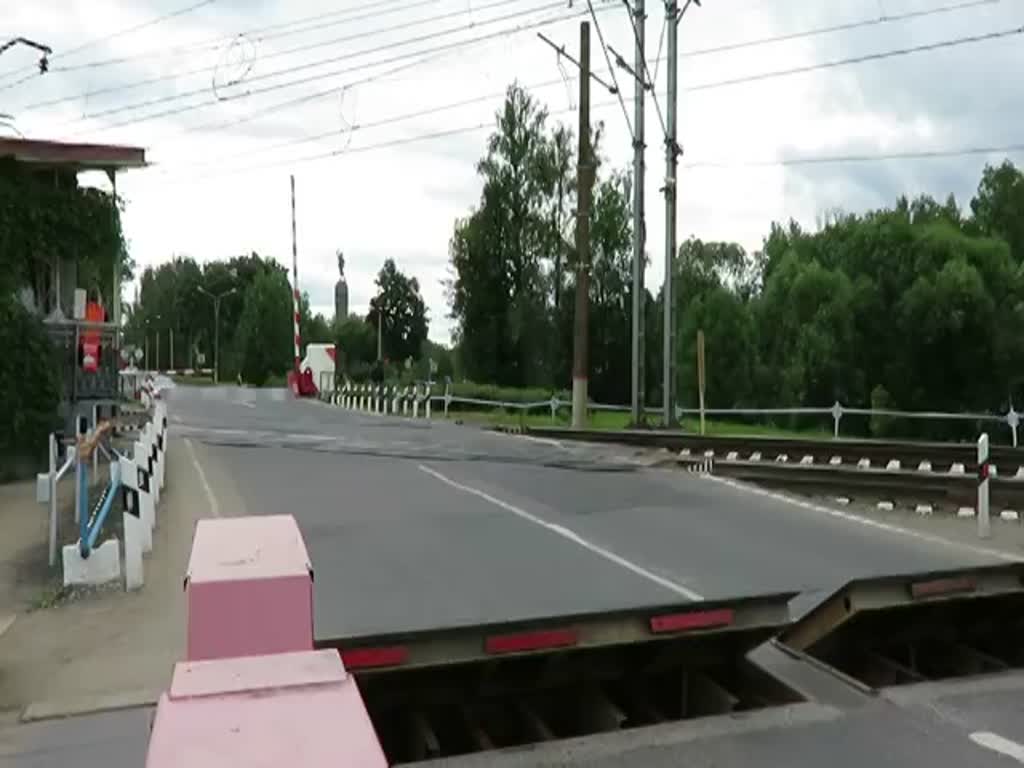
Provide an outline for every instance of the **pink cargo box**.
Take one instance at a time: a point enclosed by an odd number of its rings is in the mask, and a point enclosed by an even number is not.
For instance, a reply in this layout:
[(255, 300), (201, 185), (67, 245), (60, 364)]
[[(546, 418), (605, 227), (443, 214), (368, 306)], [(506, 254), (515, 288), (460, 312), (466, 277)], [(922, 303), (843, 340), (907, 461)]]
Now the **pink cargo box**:
[(354, 679), (348, 676), (335, 650), (177, 663), (170, 690), (161, 697), (154, 720), (145, 767), (151, 768), (222, 768), (249, 766), (321, 768), (375, 768), (388, 765)]
[(313, 619), (312, 572), (306, 548), (294, 518), (289, 515), (202, 520), (197, 523), (185, 587), (187, 594), (187, 660), (196, 660), (313, 650)]

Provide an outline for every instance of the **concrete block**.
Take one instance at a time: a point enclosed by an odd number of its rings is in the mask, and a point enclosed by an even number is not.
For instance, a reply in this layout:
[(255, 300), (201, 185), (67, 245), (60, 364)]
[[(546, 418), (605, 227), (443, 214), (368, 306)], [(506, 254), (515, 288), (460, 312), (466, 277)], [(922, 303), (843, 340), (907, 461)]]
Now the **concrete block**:
[(704, 458), (714, 458), (715, 454), (715, 450), (705, 450), (703, 454)]
[(108, 539), (90, 553), (89, 558), (82, 558), (78, 543), (64, 546), (62, 551), (63, 567), (63, 586), (94, 585), (103, 584), (121, 578), (119, 546), (117, 539)]
[(948, 474), (953, 475), (965, 475), (965, 467), (963, 463), (953, 463), (950, 467)]
[(836, 503), (845, 506), (851, 504), (851, 499), (847, 497), (836, 497), (835, 500)]
[(787, 454), (780, 454), (776, 456), (775, 461), (777, 463), (787, 463), (789, 459)]
[(802, 465), (814, 465), (814, 457), (811, 455), (805, 455), (801, 458), (800, 463)]
[(880, 511), (885, 511), (889, 512), (894, 510), (895, 506), (892, 501), (880, 501), (876, 503), (876, 508)]
[(1003, 509), (1000, 514), (1000, 518), (1005, 521), (1012, 522), (1019, 522), (1020, 518), (1018, 511), (1007, 509)]
[(860, 458), (857, 463), (857, 469), (870, 469), (871, 465), (870, 459), (866, 458)]
[(49, 473), (38, 473), (36, 480), (36, 501), (41, 504), (49, 503), (50, 497)]
[(732, 461), (736, 461), (739, 459), (739, 455), (737, 451), (730, 451), (727, 455), (727, 460)]
[(923, 516), (929, 516), (933, 514), (933, 506), (930, 504), (918, 504), (915, 508), (916, 514)]
[(146, 528), (145, 523), (137, 516), (126, 511), (123, 515), (123, 525), (125, 548), (125, 585), (127, 590), (133, 590), (141, 588), (144, 584), (143, 559), (143, 551), (142, 546), (143, 532)]
[(336, 650), (319, 651), (177, 663), (169, 690), (160, 699), (154, 716), (145, 768), (211, 768), (215, 766), (277, 766), (386, 768), (388, 764), (354, 678), (348, 674)]
[(682, 457), (687, 457), (691, 455), (691, 452), (689, 448), (685, 448), (680, 451), (679, 456)]
[(753, 462), (759, 461), (763, 458), (761, 452), (756, 451), (750, 454), (749, 460)]
[(841, 456), (831, 456), (828, 463), (832, 466), (837, 466), (842, 465), (843, 461)]
[(886, 471), (897, 471), (901, 470), (901, 463), (898, 459), (893, 459), (888, 462), (886, 466)]
[(961, 507), (958, 509), (957, 516), (959, 518), (973, 518), (975, 515), (975, 511), (973, 507)]
[(922, 460), (917, 467), (918, 471), (927, 472), (932, 472), (932, 465), (930, 461), (926, 460)]
[(187, 658), (191, 660), (220, 658), (311, 650), (313, 641), (312, 569), (305, 545), (294, 518), (289, 515), (200, 520), (197, 524), (186, 580), (187, 602)]

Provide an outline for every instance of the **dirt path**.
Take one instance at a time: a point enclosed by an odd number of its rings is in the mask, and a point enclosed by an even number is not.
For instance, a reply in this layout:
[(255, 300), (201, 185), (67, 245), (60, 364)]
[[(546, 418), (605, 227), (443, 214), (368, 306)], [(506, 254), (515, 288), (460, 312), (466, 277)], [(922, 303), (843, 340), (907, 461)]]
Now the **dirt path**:
[[(197, 478), (193, 458), (203, 463), (207, 480), (217, 497), (220, 514), (239, 514), (242, 508), (230, 478), (209, 465), (205, 450), (199, 443), (190, 447), (173, 436), (169, 447), (166, 486), (157, 517), (153, 553), (145, 558), (145, 588), (129, 594), (115, 587), (77, 594), (48, 608), (26, 609), (39, 601), (39, 578), (23, 578), (20, 583), (34, 586), (17, 588), (19, 572), (39, 576), (26, 563), (40, 563), (47, 584), (45, 561), (45, 520), (30, 522), (27, 515), (10, 516), (5, 505), (1, 541), (8, 540), (8, 527), (16, 516), (23, 539), (35, 542), (10, 560), (2, 551), (7, 570), (3, 584), (14, 584), (5, 602), (20, 615), (0, 640), (0, 711), (20, 710), (30, 718), (56, 715), (151, 701), (166, 687), (173, 664), (184, 656), (185, 608), (183, 581), (196, 520), (210, 515), (209, 498)], [(43, 548), (39, 551), (37, 526), (42, 524)]]

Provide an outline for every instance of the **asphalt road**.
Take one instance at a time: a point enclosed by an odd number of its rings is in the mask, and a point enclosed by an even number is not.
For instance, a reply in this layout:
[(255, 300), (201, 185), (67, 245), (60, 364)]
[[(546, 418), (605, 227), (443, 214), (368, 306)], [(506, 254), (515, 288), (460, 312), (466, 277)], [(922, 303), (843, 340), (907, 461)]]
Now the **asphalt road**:
[(993, 556), (976, 548), (865, 525), (852, 516), (841, 517), (684, 472), (648, 469), (630, 461), (630, 448), (538, 441), (449, 424), (356, 413), (313, 402), (294, 402), (282, 391), (179, 388), (169, 393), (174, 431), (199, 441), (233, 479), (247, 514), (293, 513), (309, 545), (316, 576), (316, 634), (321, 639), (642, 605), (795, 590), (802, 595), (792, 606), (798, 614), (851, 578), (991, 562)]
[[(799, 504), (683, 472), (644, 468), (625, 448), (536, 441), (454, 425), (359, 414), (265, 390), (180, 387), (167, 393), (173, 438), (191, 440), (222, 515), (292, 513), (300, 523), (315, 567), (315, 633), (323, 639), (550, 615), (793, 590), (801, 594), (792, 607), (800, 614), (849, 578), (994, 562), (995, 554), (964, 543), (946, 543), (923, 532), (872, 525), (842, 511)], [(768, 710), (739, 718), (720, 718), (514, 752), (508, 765), (678, 765), (683, 754), (688, 765), (875, 765), (1002, 766), (1014, 761), (971, 739), (991, 731), (1007, 739), (1024, 739), (1018, 714), (1024, 701), (1024, 679), (1013, 677), (988, 687), (973, 683), (857, 703), (817, 700), (788, 711)], [(148, 732), (148, 712), (130, 711), (0, 730), (0, 764), (27, 767), (65, 765), (72, 746), (78, 767), (140, 765)], [(483, 755), (474, 764), (496, 764)]]

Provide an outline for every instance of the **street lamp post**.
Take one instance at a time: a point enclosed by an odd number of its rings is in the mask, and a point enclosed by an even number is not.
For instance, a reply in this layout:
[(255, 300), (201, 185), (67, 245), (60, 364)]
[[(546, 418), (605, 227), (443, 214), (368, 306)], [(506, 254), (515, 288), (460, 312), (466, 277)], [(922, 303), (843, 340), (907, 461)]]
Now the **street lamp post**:
[(200, 286), (198, 290), (213, 300), (215, 328), (214, 339), (214, 384), (219, 383), (219, 311), (220, 303), (223, 298), (236, 292), (238, 288), (231, 288), (219, 294), (214, 294), (206, 290)]

